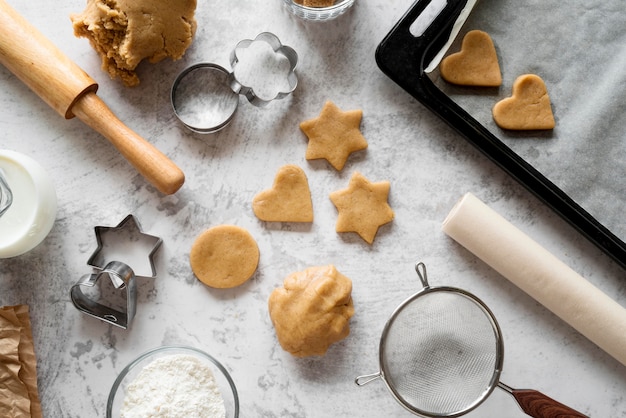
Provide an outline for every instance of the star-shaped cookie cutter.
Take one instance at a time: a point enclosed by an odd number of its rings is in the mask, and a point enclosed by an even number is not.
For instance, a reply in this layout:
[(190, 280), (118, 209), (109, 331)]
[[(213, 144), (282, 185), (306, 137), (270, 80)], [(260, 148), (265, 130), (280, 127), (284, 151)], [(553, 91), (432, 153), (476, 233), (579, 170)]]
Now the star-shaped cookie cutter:
[[(96, 226), (95, 231), (96, 239), (98, 244), (97, 248), (86, 263), (98, 271), (82, 276), (76, 284), (71, 287), (70, 295), (73, 303), (78, 310), (88, 315), (124, 329), (128, 328), (136, 313), (137, 301), (137, 290), (136, 277), (156, 278), (156, 270), (153, 257), (162, 244), (162, 238), (143, 233), (137, 221), (131, 214), (114, 227)], [(123, 247), (125, 253), (131, 252), (130, 247), (139, 247), (140, 242), (144, 247), (150, 248), (147, 256), (150, 268), (150, 273), (137, 275), (127, 260), (116, 260), (112, 258), (125, 258), (123, 253), (116, 253), (110, 249), (114, 246)], [(85, 294), (83, 290), (95, 290), (99, 280), (108, 277), (111, 283), (113, 295), (124, 300), (124, 304), (114, 307), (110, 300), (106, 303), (102, 303)], [(116, 255), (111, 258), (111, 252)], [(124, 297), (119, 296), (123, 293)]]

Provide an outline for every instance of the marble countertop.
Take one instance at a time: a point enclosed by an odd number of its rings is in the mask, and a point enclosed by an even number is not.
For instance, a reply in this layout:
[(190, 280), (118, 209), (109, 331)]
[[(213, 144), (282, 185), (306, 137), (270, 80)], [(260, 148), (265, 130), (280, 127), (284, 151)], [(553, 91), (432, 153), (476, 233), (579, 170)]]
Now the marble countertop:
[[(140, 65), (141, 85), (129, 89), (106, 75), (88, 41), (74, 37), (69, 15), (84, 9), (84, 1), (34, 2), (9, 2), (99, 83), (98, 94), (124, 122), (166, 154), (185, 171), (186, 183), (175, 195), (163, 196), (145, 181), (105, 139), (77, 120), (63, 120), (4, 67), (0, 68), (0, 148), (21, 152), (37, 160), (52, 176), (60, 205), (52, 231), (42, 244), (22, 256), (0, 260), (0, 305), (29, 304), (38, 364), (39, 391), (45, 417), (104, 417), (106, 401), (113, 381), (126, 364), (142, 352), (160, 345), (181, 344), (199, 347), (219, 359), (231, 373), (239, 392), (242, 417), (413, 416), (397, 404), (381, 381), (357, 388), (354, 377), (378, 371), (378, 342), (386, 321), (397, 305), (421, 287), (413, 269), (417, 260), (427, 264), (431, 285), (456, 285), (477, 294), (495, 313), (503, 332), (505, 351), (502, 381), (512, 387), (536, 389), (592, 417), (626, 417), (626, 368), (445, 235), (440, 225), (454, 204), (465, 192), (473, 193), (602, 290), (626, 306), (625, 271), (380, 72), (373, 58), (378, 44), (413, 1), (360, 0), (346, 15), (327, 23), (305, 22), (291, 15), (281, 1), (231, 0), (200, 1), (197, 8), (198, 32), (183, 60)], [(176, 75), (192, 63), (211, 62), (229, 67), (229, 54), (239, 40), (251, 39), (264, 30), (273, 33), (299, 53), (298, 86), (293, 95), (259, 109), (242, 100), (232, 123), (216, 135), (193, 134), (178, 122), (170, 107), (170, 88)], [(163, 244), (156, 256), (157, 279), (140, 279), (137, 313), (128, 331), (81, 314), (71, 303), (69, 289), (82, 275), (92, 271), (85, 263), (96, 247), (95, 225), (115, 226), (130, 213), (137, 217), (145, 233), (162, 237)], [(280, 349), (266, 308), (269, 295), (291, 272), (330, 263), (353, 281), (354, 314), (349, 337), (331, 347), (326, 356), (298, 359)], [(206, 227), (231, 223), (245, 228), (256, 238), (261, 254), (258, 270), (251, 280), (234, 290), (217, 290), (206, 287), (193, 276), (188, 260), (192, 242)], [(381, 228), (372, 246), (355, 235), (335, 233), (336, 210), (327, 194), (344, 187), (355, 170), (373, 181), (390, 180), (389, 202), (396, 214), (393, 222)], [(324, 161), (305, 160), (306, 141), (298, 122), (317, 116), (327, 99), (345, 110), (363, 109), (362, 132), (370, 147), (352, 155), (340, 173)], [(252, 196), (270, 186), (278, 167), (294, 163), (305, 169), (311, 188), (316, 221), (306, 225), (263, 223), (251, 211)], [(509, 394), (497, 390), (469, 417), (525, 417)]]

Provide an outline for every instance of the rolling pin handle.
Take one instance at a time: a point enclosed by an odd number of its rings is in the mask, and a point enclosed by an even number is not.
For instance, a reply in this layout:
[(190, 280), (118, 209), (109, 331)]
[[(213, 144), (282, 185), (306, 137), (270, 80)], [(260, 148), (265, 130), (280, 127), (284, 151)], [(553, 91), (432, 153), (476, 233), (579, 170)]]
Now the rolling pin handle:
[(165, 155), (155, 147), (125, 125), (119, 120), (102, 100), (94, 92), (88, 92), (78, 98), (70, 109), (71, 113), (86, 124), (109, 140), (128, 161), (132, 165), (153, 185), (161, 192), (165, 194), (173, 194), (183, 185), (185, 178), (184, 173)]

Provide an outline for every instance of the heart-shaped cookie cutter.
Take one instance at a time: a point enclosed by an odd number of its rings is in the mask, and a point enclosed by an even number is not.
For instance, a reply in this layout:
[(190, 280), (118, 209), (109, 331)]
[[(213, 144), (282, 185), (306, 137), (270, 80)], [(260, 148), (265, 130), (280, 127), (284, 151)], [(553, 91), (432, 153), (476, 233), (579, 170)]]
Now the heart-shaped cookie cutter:
[[(85, 275), (71, 288), (71, 299), (77, 309), (82, 312), (88, 315), (122, 328), (127, 329), (135, 315), (136, 311), (136, 297), (137, 293), (136, 278), (134, 272), (128, 265), (116, 261), (112, 261), (105, 266), (100, 272)], [(107, 275), (115, 288), (122, 291), (126, 294), (126, 306), (125, 310), (119, 310), (107, 305), (96, 302), (83, 293), (83, 287), (94, 288), (97, 284), (98, 280)]]
[[(127, 329), (135, 316), (137, 307), (137, 277), (156, 278), (156, 270), (154, 262), (154, 255), (162, 243), (161, 238), (143, 233), (137, 221), (132, 215), (128, 215), (121, 223), (114, 227), (96, 226), (95, 231), (98, 247), (86, 263), (98, 271), (84, 275), (72, 287), (70, 293), (71, 299), (75, 307), (83, 313), (113, 325)], [(125, 237), (129, 246), (138, 247), (142, 240), (151, 250), (147, 251), (150, 273), (137, 275), (127, 262), (111, 259), (110, 255), (111, 245), (107, 244), (109, 234)], [(102, 303), (84, 292), (87, 291), (95, 291), (99, 281), (109, 278), (113, 295), (124, 301), (123, 306), (113, 307), (109, 300)], [(114, 256), (119, 258), (119, 253)]]
[[(184, 70), (176, 77), (171, 90), (171, 103), (175, 114), (186, 127), (195, 132), (202, 133), (211, 133), (216, 132), (228, 125), (234, 116), (238, 107), (240, 94), (245, 96), (250, 103), (258, 107), (264, 107), (272, 101), (282, 99), (291, 94), (297, 86), (298, 82), (295, 70), (298, 62), (298, 55), (294, 49), (281, 43), (277, 36), (269, 32), (262, 32), (253, 39), (247, 39), (240, 41), (230, 55), (230, 64), (233, 70), (232, 72), (219, 65), (211, 63), (201, 63), (190, 66)], [(264, 98), (260, 96), (253, 85), (248, 85), (248, 81), (240, 80), (237, 74), (237, 67), (242, 61), (238, 52), (260, 43), (269, 45), (275, 56), (286, 58), (288, 64), (285, 88), (281, 87), (273, 97)], [(261, 70), (261, 61), (256, 69)]]

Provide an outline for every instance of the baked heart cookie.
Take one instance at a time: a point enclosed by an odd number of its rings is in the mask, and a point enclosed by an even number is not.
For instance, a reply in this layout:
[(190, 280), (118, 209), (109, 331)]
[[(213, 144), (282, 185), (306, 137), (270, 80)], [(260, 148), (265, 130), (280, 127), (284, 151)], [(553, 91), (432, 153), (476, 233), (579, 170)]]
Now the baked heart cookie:
[(494, 120), (500, 128), (512, 130), (545, 130), (554, 128), (555, 122), (551, 107), (551, 104), (544, 81), (539, 76), (532, 74), (526, 74), (518, 77), (513, 84), (512, 96), (504, 99), (495, 104), (492, 111)]
[(500, 86), (502, 82), (502, 78), (497, 55), (492, 39), (487, 33), (479, 30), (472, 30), (465, 35), (462, 42), (461, 50), (444, 58), (440, 64), (440, 73), (443, 79), (450, 83), (459, 85), (474, 86), (495, 87)]
[(278, 170), (272, 188), (261, 192), (254, 197), (252, 205), (255, 215), (260, 219), (264, 221), (277, 222), (313, 222), (313, 210), (310, 190), (307, 178), (303, 170), (299, 167), (295, 165), (285, 165)]

